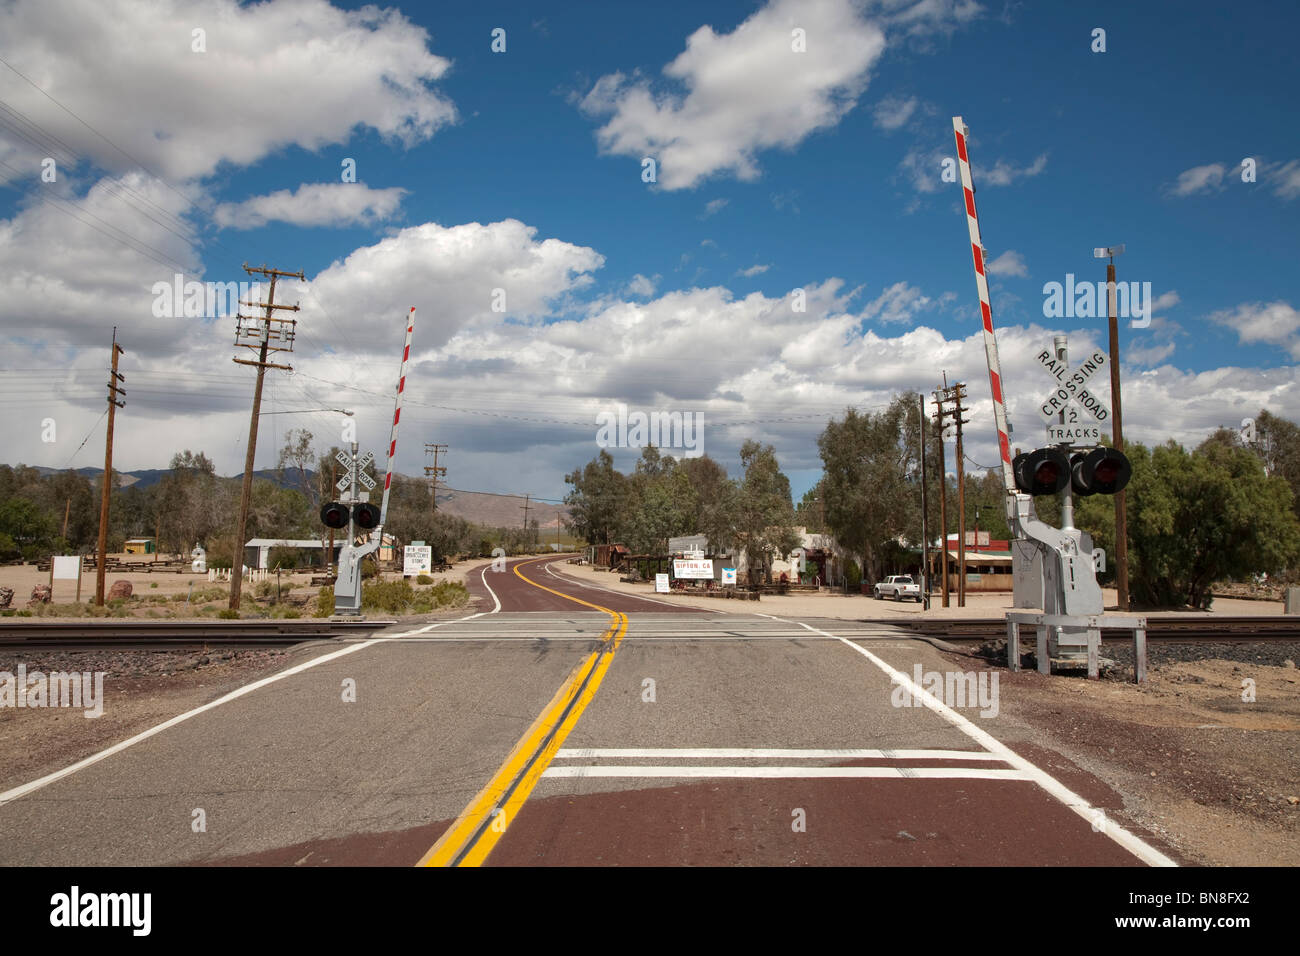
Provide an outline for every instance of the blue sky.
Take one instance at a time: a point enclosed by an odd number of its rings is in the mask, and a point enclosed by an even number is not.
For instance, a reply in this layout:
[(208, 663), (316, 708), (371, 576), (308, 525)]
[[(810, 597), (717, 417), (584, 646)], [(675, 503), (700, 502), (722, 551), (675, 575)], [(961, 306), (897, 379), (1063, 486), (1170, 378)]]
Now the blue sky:
[[(1127, 436), (1189, 443), (1262, 407), (1299, 419), (1300, 295), (1294, 267), (1300, 248), (1300, 143), (1290, 119), (1299, 82), (1288, 41), (1300, 21), (1295, 5), (985, 3), (890, 0), (886, 2), (407, 5), (374, 19), (350, 4), (163, 4), (161, 15), (63, 1), (0, 6), (0, 56), (95, 130), (94, 134), (2, 64), (0, 100), (32, 125), (0, 115), (0, 264), (5, 264), (6, 401), (30, 421), (58, 420), (60, 441), (41, 442), (35, 423), (15, 437), (16, 460), (56, 466), (94, 464), (103, 433), (75, 452), (100, 415), (107, 327), (116, 324), (138, 367), (139, 399), (119, 419), (122, 467), (162, 467), (179, 447), (203, 447), (226, 473), (241, 469), (251, 378), (230, 362), (231, 320), (151, 318), (147, 290), (178, 262), (194, 279), (240, 280), (244, 261), (306, 271), (294, 376), (268, 376), (269, 410), (257, 462), (268, 465), (285, 427), (308, 426), (328, 445), (337, 415), (305, 410), (346, 405), (359, 411), (364, 445), (384, 445), (405, 305), (417, 306), (415, 361), (397, 467), (419, 474), (423, 441), (448, 441), (453, 487), (562, 497), (564, 473), (595, 456), (593, 413), (621, 402), (646, 411), (703, 412), (706, 450), (734, 471), (744, 437), (772, 441), (799, 494), (817, 478), (816, 432), (847, 404), (878, 408), (899, 388), (934, 389), (943, 374), (967, 380), (978, 408), (967, 446), (978, 463), (994, 461), (987, 384), (959, 186), (940, 180), (941, 160), (954, 154), (950, 118), (965, 117), (1017, 436), (1040, 432), (1033, 408), (1049, 381), (1031, 360), (1057, 330), (1070, 332), (1073, 352), (1104, 341), (1104, 321), (1044, 318), (1044, 282), (1105, 278), (1093, 247), (1124, 242), (1119, 279), (1150, 283), (1157, 306), (1151, 327), (1123, 329)], [(60, 212), (46, 195), (167, 253), (155, 262)], [(57, 184), (38, 179), (49, 136), (77, 155)], [(128, 46), (95, 54), (103, 18), (116, 20)], [(190, 35), (215, 6), (228, 11), (196, 53)], [(796, 287), (810, 290), (808, 312), (794, 316), (785, 302)], [(491, 289), (504, 287), (512, 304), (503, 315), (486, 308)], [(311, 188), (314, 198), (256, 204), (259, 198)], [(643, 183), (641, 156), (657, 157), (659, 182)], [(786, 50), (791, 29), (805, 24), (806, 52)], [(338, 43), (324, 58), (309, 51), (308, 35)], [(357, 184), (339, 181), (344, 158), (356, 160)], [(1242, 159), (1255, 160), (1256, 182), (1241, 182)], [(491, 52), (493, 29), (505, 29), (506, 52)], [(251, 209), (278, 209), (282, 219), (250, 220)], [(274, 24), (274, 54), (254, 42)], [(1105, 52), (1093, 52), (1093, 29), (1105, 29)]]

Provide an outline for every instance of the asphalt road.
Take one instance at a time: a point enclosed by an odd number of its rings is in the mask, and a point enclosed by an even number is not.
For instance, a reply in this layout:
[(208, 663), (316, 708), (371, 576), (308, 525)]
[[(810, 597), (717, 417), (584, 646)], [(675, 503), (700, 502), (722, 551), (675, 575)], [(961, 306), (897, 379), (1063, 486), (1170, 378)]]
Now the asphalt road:
[(1054, 755), (1039, 752), (991, 713), (990, 700), (926, 701), (922, 689), (907, 697), (917, 673), (952, 671), (941, 652), (890, 627), (825, 620), (786, 621), (739, 607), (713, 612), (623, 595), (565, 577), (563, 559), (539, 558), (477, 569), (469, 583), (478, 606), (462, 618), (300, 649), (283, 676), (53, 780), (0, 793), (0, 864), (557, 865), (719, 864), (920, 865), (1012, 864), (1139, 865), (1167, 860), (1107, 818), (1119, 797)]

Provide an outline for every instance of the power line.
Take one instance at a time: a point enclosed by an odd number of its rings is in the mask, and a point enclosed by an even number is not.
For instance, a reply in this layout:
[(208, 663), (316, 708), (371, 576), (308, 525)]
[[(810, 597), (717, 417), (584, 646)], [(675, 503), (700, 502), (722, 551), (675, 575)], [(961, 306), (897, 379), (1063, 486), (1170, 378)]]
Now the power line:
[(66, 468), (74, 460), (76, 456), (87, 443), (97, 429), (100, 423), (108, 415), (108, 407), (106, 407), (78, 447), (68, 459), (64, 467)]

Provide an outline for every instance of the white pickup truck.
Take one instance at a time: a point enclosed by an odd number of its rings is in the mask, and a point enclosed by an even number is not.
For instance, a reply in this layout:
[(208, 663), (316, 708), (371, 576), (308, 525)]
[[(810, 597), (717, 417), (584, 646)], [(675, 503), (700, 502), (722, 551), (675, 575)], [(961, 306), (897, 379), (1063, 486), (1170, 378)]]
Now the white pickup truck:
[(874, 586), (874, 597), (879, 600), (888, 596), (897, 602), (905, 599), (914, 599), (920, 603), (922, 599), (920, 588), (909, 575), (898, 575), (888, 577)]

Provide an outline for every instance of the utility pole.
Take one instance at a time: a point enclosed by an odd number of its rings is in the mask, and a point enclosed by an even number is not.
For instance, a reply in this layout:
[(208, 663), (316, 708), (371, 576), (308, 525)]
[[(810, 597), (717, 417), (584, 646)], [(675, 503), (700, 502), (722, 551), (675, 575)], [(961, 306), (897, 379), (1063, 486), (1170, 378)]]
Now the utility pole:
[(97, 546), (96, 581), (96, 606), (103, 606), (105, 597), (106, 552), (112, 481), (112, 459), (115, 413), (116, 409), (124, 406), (125, 402), (116, 400), (126, 392), (117, 383), (126, 379), (118, 371), (118, 358), (124, 351), (116, 342), (116, 327), (114, 327), (111, 351), (111, 376), (108, 383), (108, 415), (106, 441), (105, 464), (102, 478), (100, 522)]
[(526, 493), (525, 500), (525, 504), (521, 506), (524, 513), (524, 521), (523, 525), (525, 533), (525, 545), (527, 546), (530, 539), (528, 520), (528, 515), (530, 500), (530, 495)]
[(941, 576), (942, 607), (950, 606), (946, 503), (946, 469), (945, 458), (944, 419), (947, 414), (944, 409), (947, 391), (946, 385), (943, 390), (935, 390), (934, 395), (936, 404), (935, 425), (939, 437), (940, 469)]
[(425, 454), (433, 456), (433, 466), (426, 465), (424, 469), (426, 477), (430, 478), (430, 487), (433, 505), (432, 510), (436, 511), (436, 493), (438, 477), (446, 475), (446, 466), (438, 467), (439, 454), (448, 451), (448, 445), (429, 443), (425, 442)]
[[(241, 305), (265, 308), (265, 317), (237, 315), (236, 345), (258, 350), (257, 361), (234, 358), (233, 362), (257, 367), (257, 374), (241, 493), (240, 509), (236, 525), (235, 550), (232, 566), (229, 608), (237, 611), (240, 606), (244, 552), (244, 538), (250, 501), (264, 376), (267, 367), (290, 371), (292, 366), (267, 362), (268, 351), (292, 351), (296, 328), (296, 320), (275, 318), (275, 310), (298, 311), (298, 306), (275, 305), (274, 298), (277, 279), (282, 276), (304, 280), (303, 272), (293, 273), (265, 267), (252, 268), (245, 264), (243, 269), (250, 274), (257, 273), (271, 277), (266, 303), (240, 301)], [(271, 341), (281, 343), (272, 347)]]
[[(1126, 247), (1122, 244), (1118, 246), (1094, 249), (1095, 258), (1108, 258), (1107, 275), (1109, 338), (1109, 351), (1113, 421), (1112, 444), (1117, 451), (1123, 452), (1120, 370), (1120, 357), (1118, 333), (1114, 256), (1122, 253)], [(1119, 611), (1126, 611), (1130, 608), (1127, 550), (1126, 492), (1123, 488), (1114, 496), (1115, 512), (1115, 569)]]
[(965, 509), (963, 427), (970, 420), (962, 418), (962, 400), (965, 396), (965, 383), (955, 383), (952, 387), (954, 408), (953, 413), (956, 434), (955, 438), (957, 463), (958, 503), (960, 530), (958, 544), (958, 607), (966, 607)]
[(921, 588), (924, 609), (929, 611), (930, 603), (927, 525), (926, 464), (925, 448), (926, 442), (924, 397), (918, 395), (919, 428), (920, 433), (921, 495), (921, 529), (922, 543)]

